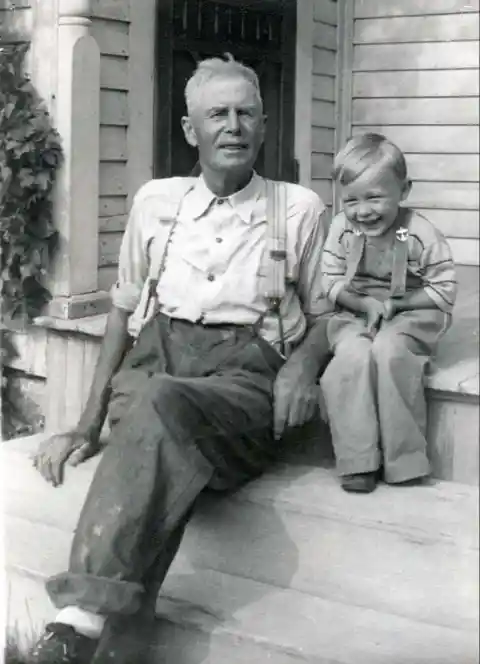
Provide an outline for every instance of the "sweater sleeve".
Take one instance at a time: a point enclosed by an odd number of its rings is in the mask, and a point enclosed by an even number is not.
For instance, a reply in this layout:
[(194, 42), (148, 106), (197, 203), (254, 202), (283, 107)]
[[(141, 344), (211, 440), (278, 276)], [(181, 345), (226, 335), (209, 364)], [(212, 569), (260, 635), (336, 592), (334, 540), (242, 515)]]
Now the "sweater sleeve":
[(425, 243), (420, 257), (420, 264), (425, 292), (435, 303), (441, 310), (451, 314), (455, 301), (457, 292), (457, 283), (454, 263), (452, 257), (450, 246), (445, 238), (435, 227), (434, 231), (429, 239), (428, 243)]
[(322, 276), (323, 288), (327, 297), (331, 302), (335, 303), (338, 296), (345, 287), (346, 283), (347, 258), (344, 238), (346, 227), (345, 217), (340, 213), (332, 221), (322, 254)]

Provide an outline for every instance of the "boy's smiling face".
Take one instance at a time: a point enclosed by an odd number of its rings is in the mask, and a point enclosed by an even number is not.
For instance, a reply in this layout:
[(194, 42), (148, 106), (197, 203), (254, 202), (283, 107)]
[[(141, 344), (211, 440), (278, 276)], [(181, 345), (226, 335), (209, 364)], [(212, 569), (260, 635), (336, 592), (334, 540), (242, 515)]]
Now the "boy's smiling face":
[(411, 186), (410, 180), (400, 181), (392, 168), (383, 166), (379, 168), (373, 166), (364, 171), (359, 177), (349, 184), (342, 186), (341, 196), (344, 212), (347, 218), (355, 227), (366, 235), (375, 237), (383, 235), (394, 223), (398, 214), (399, 204), (408, 196)]

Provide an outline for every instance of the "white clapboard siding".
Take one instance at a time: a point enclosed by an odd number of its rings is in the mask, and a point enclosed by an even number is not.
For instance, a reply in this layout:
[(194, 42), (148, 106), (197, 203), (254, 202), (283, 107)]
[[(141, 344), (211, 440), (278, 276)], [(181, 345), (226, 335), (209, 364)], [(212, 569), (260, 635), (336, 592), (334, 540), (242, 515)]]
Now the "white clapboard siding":
[(314, 7), (313, 46), (312, 114), (312, 157), (311, 170), (312, 186), (326, 204), (331, 207), (333, 198), (332, 193), (331, 175), (335, 145), (336, 113), (335, 92), (337, 57), (337, 43), (338, 3), (331, 0), (315, 0)]
[(10, 31), (14, 32), (24, 39), (30, 40), (33, 36), (35, 17), (34, 7), (33, 6), (36, 0), (24, 1), (15, 3), (15, 10), (10, 9), (10, 3), (4, 0), (0, 0), (0, 37), (4, 37), (4, 31)]
[(459, 41), (479, 39), (479, 30), (478, 17), (467, 14), (459, 14), (455, 15), (441, 15), (410, 17), (397, 17), (366, 19), (360, 19), (355, 22), (354, 42), (359, 44), (378, 43), (407, 43)]
[(396, 16), (425, 16), (439, 14), (446, 14), (455, 15), (459, 13), (479, 12), (479, 0), (387, 0), (355, 0), (355, 17), (358, 18)]
[(478, 97), (479, 89), (479, 82), (478, 69), (459, 69), (457, 70), (437, 70), (413, 71), (391, 72), (354, 72), (353, 77), (353, 94), (355, 98), (375, 98), (450, 97)]
[[(378, 44), (357, 45), (354, 52), (354, 71), (388, 71), (434, 69), (478, 68), (478, 52), (479, 46), (478, 41), (463, 41), (457, 42)], [(471, 15), (473, 21), (475, 15)]]
[[(463, 126), (453, 125), (446, 126), (402, 125), (365, 125), (353, 127), (353, 135), (367, 131), (380, 133), (385, 135), (399, 146), (406, 153), (435, 153), (448, 154), (452, 153), (469, 154), (477, 154), (479, 143), (479, 127), (470, 125)], [(390, 117), (383, 120), (390, 120)]]
[(351, 130), (354, 134), (366, 131), (378, 131), (397, 143), (406, 155), (409, 171), (414, 183), (409, 202), (423, 211), (450, 240), (455, 259), (459, 264), (478, 265), (479, 223), (478, 219), (479, 199), (479, 0), (446, 0), (354, 0)]
[[(127, 133), (129, 122), (129, 51), (130, 4), (129, 0), (92, 0), (92, 33), (98, 43), (101, 54), (100, 126), (99, 239), (99, 275), (105, 266), (115, 266), (118, 259), (119, 241), (126, 222), (128, 187), (128, 173), (127, 169), (128, 153)], [(99, 276), (101, 286), (107, 289), (112, 285)]]

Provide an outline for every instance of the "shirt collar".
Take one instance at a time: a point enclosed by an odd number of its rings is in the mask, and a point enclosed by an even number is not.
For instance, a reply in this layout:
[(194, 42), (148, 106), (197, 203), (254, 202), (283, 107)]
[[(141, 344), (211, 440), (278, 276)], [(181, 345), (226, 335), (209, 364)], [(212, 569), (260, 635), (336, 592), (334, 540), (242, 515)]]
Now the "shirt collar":
[[(244, 188), (228, 197), (221, 199), (228, 203), (234, 212), (246, 223), (251, 223), (254, 208), (256, 203), (265, 191), (265, 182), (255, 171), (250, 181)], [(201, 174), (193, 188), (189, 193), (185, 201), (183, 211), (190, 215), (194, 219), (198, 219), (208, 212), (211, 206), (218, 198), (207, 186)]]

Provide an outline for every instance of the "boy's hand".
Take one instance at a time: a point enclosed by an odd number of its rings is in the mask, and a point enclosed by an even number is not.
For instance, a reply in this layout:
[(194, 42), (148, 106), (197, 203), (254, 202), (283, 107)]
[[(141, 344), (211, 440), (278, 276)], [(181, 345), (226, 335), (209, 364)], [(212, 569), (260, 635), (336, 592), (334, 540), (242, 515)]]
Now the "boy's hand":
[(365, 297), (362, 303), (362, 307), (367, 319), (367, 333), (374, 339), (380, 325), (381, 320), (384, 316), (385, 311), (384, 307), (384, 303), (379, 301), (372, 297)]
[(398, 312), (397, 303), (393, 298), (388, 298), (383, 304), (384, 311), (383, 314), (383, 318), (388, 321), (393, 319)]

